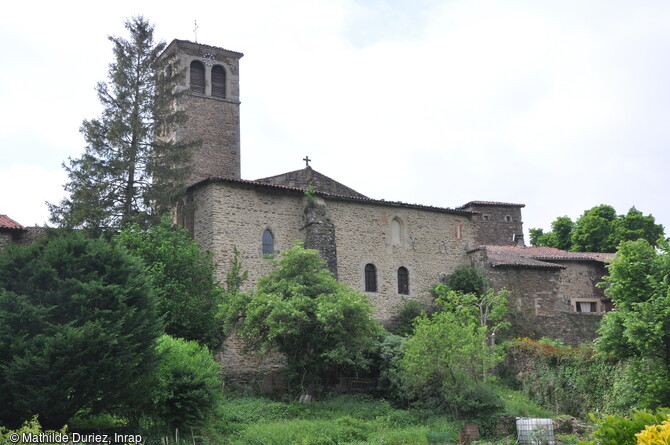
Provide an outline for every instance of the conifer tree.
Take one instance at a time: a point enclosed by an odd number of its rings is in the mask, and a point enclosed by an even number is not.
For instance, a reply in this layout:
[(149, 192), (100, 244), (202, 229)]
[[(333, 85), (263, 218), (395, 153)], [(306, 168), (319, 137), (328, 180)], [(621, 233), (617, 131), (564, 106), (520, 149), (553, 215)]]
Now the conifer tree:
[(187, 162), (193, 143), (175, 141), (176, 126), (184, 121), (186, 115), (175, 107), (178, 94), (176, 85), (182, 73), (175, 59), (159, 57), (167, 45), (163, 42), (155, 43), (153, 35), (154, 27), (143, 17), (135, 17), (124, 24), (131, 38), (109, 37), (114, 46), (114, 61), (109, 65), (108, 82), (98, 82), (96, 89), (100, 101), (104, 108), (100, 118), (84, 121), (80, 129), (87, 143), (85, 153), (78, 159), (69, 158), (69, 165), (63, 164), (70, 178), (64, 189), (71, 194), (58, 205), (49, 204), (52, 221), (62, 227), (86, 229), (89, 233), (96, 234), (119, 227), (129, 222), (144, 224), (154, 221), (170, 207), (183, 190), (187, 173)]

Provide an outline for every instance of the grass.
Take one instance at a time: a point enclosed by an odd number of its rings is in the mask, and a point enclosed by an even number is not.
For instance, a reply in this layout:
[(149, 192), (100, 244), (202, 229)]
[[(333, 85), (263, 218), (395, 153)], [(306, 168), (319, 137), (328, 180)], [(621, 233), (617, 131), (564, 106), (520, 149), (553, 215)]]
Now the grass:
[(445, 416), (430, 413), (395, 409), (386, 401), (364, 396), (341, 395), (309, 404), (275, 402), (261, 397), (229, 397), (226, 401), (221, 420), (227, 433), (218, 439), (230, 444), (266, 444), (270, 445), (307, 444), (313, 445), (340, 444), (424, 444), (428, 445), (429, 433), (447, 433), (451, 437), (457, 437), (462, 424), (451, 421)]
[[(204, 444), (228, 445), (323, 445), (338, 444), (361, 445), (365, 444), (378, 445), (430, 445), (458, 443), (458, 432), (462, 430), (464, 421), (456, 421), (445, 415), (425, 410), (408, 410), (395, 408), (388, 401), (364, 395), (340, 395), (322, 399), (309, 404), (294, 402), (282, 402), (263, 397), (240, 394), (227, 394), (225, 399), (213, 415), (210, 423), (197, 436), (205, 439)], [(504, 401), (503, 415), (510, 417), (553, 417), (551, 412), (538, 406), (520, 392), (498, 386), (496, 392)], [(166, 432), (146, 432), (147, 445), (160, 444)], [(503, 438), (484, 440), (475, 443), (482, 444), (508, 444), (516, 443), (511, 435)], [(180, 432), (181, 444), (192, 444), (190, 431)], [(108, 423), (119, 419), (97, 418), (97, 422)], [(566, 436), (561, 443), (571, 443)], [(480, 431), (488, 427), (480, 423)], [(174, 433), (169, 444), (174, 445)]]

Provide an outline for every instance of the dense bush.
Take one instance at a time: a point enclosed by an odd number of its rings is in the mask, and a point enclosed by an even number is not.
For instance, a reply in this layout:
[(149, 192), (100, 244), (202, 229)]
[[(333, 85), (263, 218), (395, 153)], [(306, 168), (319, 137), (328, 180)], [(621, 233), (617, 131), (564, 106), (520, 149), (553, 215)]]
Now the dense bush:
[(372, 355), (372, 373), (377, 376), (377, 386), (375, 389), (375, 394), (386, 399), (397, 405), (401, 405), (406, 404), (407, 400), (402, 384), (399, 366), (399, 362), (403, 355), (403, 348), (407, 338), (389, 333), (385, 333), (381, 338), (380, 342)]
[(318, 382), (319, 374), (336, 366), (347, 367), (364, 366), (368, 351), (373, 347), (381, 329), (379, 323), (371, 317), (373, 307), (365, 295), (336, 280), (317, 250), (305, 249), (298, 242), (294, 247), (283, 252), (280, 258), (273, 262), (273, 271), (257, 280), (257, 291), (251, 294), (229, 293), (224, 312), (229, 324), (246, 340), (247, 346), (261, 352), (274, 351), (285, 354), (287, 359), (286, 376), (292, 391), (313, 392)]
[(223, 288), (216, 282), (215, 267), (210, 253), (203, 253), (199, 245), (193, 241), (185, 229), (173, 225), (168, 218), (163, 218), (158, 225), (145, 230), (136, 225), (128, 227), (117, 236), (117, 240), (134, 254), (142, 258), (146, 266), (146, 274), (151, 278), (158, 310), (165, 323), (165, 332), (171, 336), (195, 341), (212, 349), (218, 347), (223, 337), (222, 323), (218, 314), (220, 305), (223, 301)]
[(160, 359), (155, 373), (149, 380), (152, 390), (151, 399), (151, 405), (147, 407), (145, 412), (165, 425), (169, 429), (202, 426), (222, 400), (222, 381), (219, 375), (220, 371), (220, 366), (212, 357), (208, 349), (199, 345), (195, 342), (178, 339), (165, 335), (158, 339), (157, 348)]
[(665, 445), (670, 443), (670, 416), (660, 424), (646, 426), (642, 432), (636, 434), (637, 440), (637, 445)]
[(146, 397), (145, 388), (136, 384), (141, 376), (152, 372), (155, 361), (155, 340), (163, 330), (154, 307), (150, 284), (140, 260), (129, 254), (127, 250), (103, 240), (87, 240), (75, 233), (25, 248), (9, 247), (0, 256), (0, 424), (16, 426), (38, 413), (41, 424), (51, 429), (61, 428), (78, 410), (87, 409), (94, 413), (119, 407), (136, 405)]
[(469, 266), (464, 266), (457, 269), (443, 280), (443, 284), (448, 285), (448, 290), (465, 293), (480, 295), (484, 294), (488, 287), (488, 280), (477, 268)]
[[(63, 443), (63, 438), (68, 434), (67, 429), (64, 427), (58, 431), (52, 431), (43, 430), (36, 416), (24, 422), (21, 427), (13, 430), (0, 426), (0, 444), (31, 443), (38, 443), (46, 445), (54, 445)], [(28, 443), (23, 441), (24, 436), (29, 439)], [(55, 440), (45, 441), (48, 436)], [(21, 440), (15, 440), (17, 433)]]
[(486, 327), (479, 326), (470, 320), (455, 313), (447, 311), (436, 313), (431, 317), (425, 316), (418, 319), (414, 336), (407, 340), (399, 365), (402, 384), (408, 398), (421, 406), (450, 413), (458, 418), (466, 418), (476, 413), (480, 413), (485, 417), (496, 411), (503, 405), (487, 384), (487, 372), (502, 358), (486, 344)]
[(421, 314), (426, 312), (421, 303), (415, 300), (406, 300), (394, 321), (396, 323), (389, 329), (392, 334), (400, 336), (405, 336), (412, 335), (414, 332), (415, 321)]
[(638, 411), (632, 412), (629, 416), (611, 415), (599, 419), (591, 414), (591, 419), (598, 424), (597, 428), (591, 435), (590, 440), (583, 441), (581, 445), (594, 445), (598, 444), (609, 445), (635, 445), (637, 442), (636, 434), (641, 432), (649, 425), (655, 425), (667, 420), (670, 413), (670, 409), (660, 409), (654, 412)]
[(622, 374), (623, 365), (614, 359), (595, 355), (591, 348), (573, 348), (551, 344), (547, 341), (539, 342), (526, 339), (514, 341), (508, 350), (508, 360), (509, 368), (506, 372), (519, 384), (522, 391), (532, 399), (551, 410), (583, 418), (591, 411), (612, 410), (616, 400), (613, 388)]

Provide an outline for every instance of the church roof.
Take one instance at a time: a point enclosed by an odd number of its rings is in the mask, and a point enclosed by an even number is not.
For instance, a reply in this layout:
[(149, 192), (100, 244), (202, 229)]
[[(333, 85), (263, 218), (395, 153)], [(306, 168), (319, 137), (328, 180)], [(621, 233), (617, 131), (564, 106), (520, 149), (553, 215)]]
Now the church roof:
[(565, 266), (553, 262), (574, 261), (592, 261), (604, 263), (614, 257), (614, 253), (579, 252), (570, 252), (551, 247), (535, 246), (529, 247), (501, 246), (485, 245), (471, 250), (470, 252), (484, 250), (492, 267), (524, 267), (539, 268), (558, 269), (565, 268)]
[(26, 230), (24, 226), (21, 225), (17, 222), (10, 218), (6, 215), (0, 215), (0, 229), (9, 230), (19, 230), (21, 231)]
[(366, 196), (336, 181), (329, 177), (318, 172), (307, 166), (306, 168), (274, 176), (258, 179), (255, 181), (269, 184), (284, 185), (304, 189), (311, 186), (315, 190), (335, 195), (356, 197), (361, 198), (367, 198)]
[[(313, 191), (315, 195), (331, 199), (340, 200), (407, 208), (445, 213), (457, 214), (467, 216), (471, 216), (479, 213), (466, 210), (437, 207), (418, 204), (412, 204), (395, 201), (390, 201), (373, 199), (362, 196), (360, 197), (348, 195), (343, 195), (325, 192), (317, 189)], [(186, 190), (192, 190), (211, 183), (223, 183), (248, 185), (261, 189), (283, 191), (304, 194), (307, 190), (307, 188), (298, 187), (287, 185), (264, 183), (266, 182), (216, 177), (210, 177), (189, 186)]]

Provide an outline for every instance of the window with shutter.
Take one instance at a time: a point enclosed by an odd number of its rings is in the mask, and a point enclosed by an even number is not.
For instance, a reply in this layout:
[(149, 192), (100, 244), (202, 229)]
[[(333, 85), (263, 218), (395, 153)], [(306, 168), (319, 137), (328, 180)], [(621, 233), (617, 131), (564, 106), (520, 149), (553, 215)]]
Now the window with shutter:
[(213, 67), (211, 72), (212, 78), (212, 96), (219, 98), (226, 98), (226, 76), (225, 69), (221, 66), (218, 65)]
[(205, 67), (201, 62), (197, 61), (192, 61), (190, 65), (190, 87), (191, 91), (201, 94), (205, 94)]

